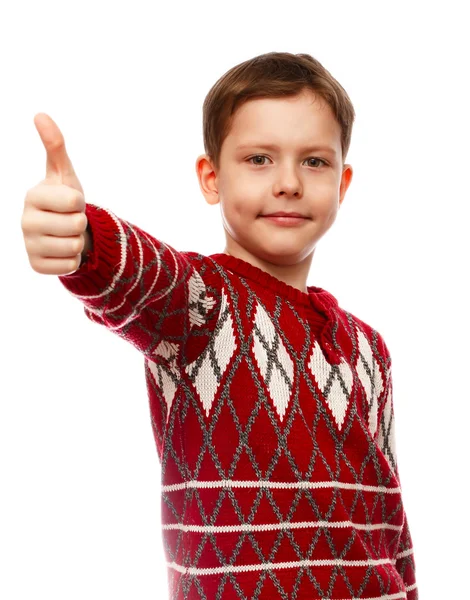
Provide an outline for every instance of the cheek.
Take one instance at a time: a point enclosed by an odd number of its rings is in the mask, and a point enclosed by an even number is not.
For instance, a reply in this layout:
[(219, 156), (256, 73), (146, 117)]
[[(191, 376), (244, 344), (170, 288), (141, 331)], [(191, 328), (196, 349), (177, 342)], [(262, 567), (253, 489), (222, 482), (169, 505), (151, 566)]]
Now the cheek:
[(249, 202), (243, 201), (243, 199), (239, 199), (234, 201), (232, 206), (233, 208), (233, 214), (238, 218), (243, 218), (243, 217), (248, 215), (250, 211), (251, 207)]
[(257, 211), (257, 205), (255, 201), (250, 201), (250, 199), (246, 197), (242, 196), (238, 196), (235, 198), (231, 198), (226, 204), (226, 211), (227, 215), (234, 219), (238, 221), (244, 220), (251, 219), (257, 216), (257, 214), (261, 211)]
[(325, 212), (328, 225), (328, 227), (331, 227), (335, 221), (337, 216), (338, 210), (338, 208), (336, 204), (332, 204), (329, 208), (329, 210)]

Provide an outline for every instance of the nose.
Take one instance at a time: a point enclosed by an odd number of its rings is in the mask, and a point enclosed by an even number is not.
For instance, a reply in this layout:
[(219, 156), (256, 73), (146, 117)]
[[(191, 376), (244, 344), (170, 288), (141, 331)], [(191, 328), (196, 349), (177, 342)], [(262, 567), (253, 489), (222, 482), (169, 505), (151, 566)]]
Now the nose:
[(274, 186), (274, 191), (275, 195), (280, 195), (284, 194), (290, 196), (299, 195), (302, 191), (302, 184), (300, 178), (294, 169), (289, 168), (285, 168), (280, 171)]

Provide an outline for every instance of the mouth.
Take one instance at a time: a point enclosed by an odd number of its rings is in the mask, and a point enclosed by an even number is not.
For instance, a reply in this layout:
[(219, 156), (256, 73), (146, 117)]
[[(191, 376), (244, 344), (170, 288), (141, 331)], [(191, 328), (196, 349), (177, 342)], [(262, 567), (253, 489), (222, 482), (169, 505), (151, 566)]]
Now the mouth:
[(281, 212), (277, 212), (275, 213), (268, 214), (264, 215), (262, 214), (259, 216), (264, 217), (277, 217), (296, 218), (305, 218), (305, 219), (309, 218), (299, 213), (291, 212), (293, 213)]
[(290, 226), (295, 225), (302, 224), (311, 219), (302, 216), (278, 215), (260, 215), (265, 221), (273, 223), (279, 225), (285, 225)]

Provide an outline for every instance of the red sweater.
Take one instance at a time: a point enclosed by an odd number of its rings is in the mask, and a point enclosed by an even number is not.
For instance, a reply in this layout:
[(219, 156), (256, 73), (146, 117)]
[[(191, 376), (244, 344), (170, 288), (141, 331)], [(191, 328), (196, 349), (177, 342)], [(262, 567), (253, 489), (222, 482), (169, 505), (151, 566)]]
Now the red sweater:
[(171, 599), (319, 599), (418, 599), (412, 542), (402, 498), (396, 458), (390, 353), (380, 333), (341, 307), (333, 295), (319, 287), (309, 286), (306, 294), (245, 261), (226, 254), (201, 255), (195, 252), (180, 252), (104, 208), (87, 203), (86, 210), (94, 247), (76, 272), (58, 278), (66, 289), (83, 303), (85, 315), (134, 345), (143, 354), (152, 427), (161, 466), (161, 501), (163, 538)]

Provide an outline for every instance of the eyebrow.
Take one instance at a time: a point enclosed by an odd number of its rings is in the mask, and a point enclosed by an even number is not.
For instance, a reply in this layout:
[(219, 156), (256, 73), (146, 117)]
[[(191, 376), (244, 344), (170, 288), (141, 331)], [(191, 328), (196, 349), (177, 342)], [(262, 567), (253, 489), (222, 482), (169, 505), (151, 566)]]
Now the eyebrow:
[[(279, 146), (274, 144), (258, 143), (247, 143), (236, 146), (235, 150), (246, 149), (255, 147), (257, 148), (277, 151), (281, 150)], [(330, 153), (335, 156), (337, 155), (336, 151), (332, 147), (325, 145), (308, 145), (299, 149), (303, 152), (308, 151), (326, 151)]]

